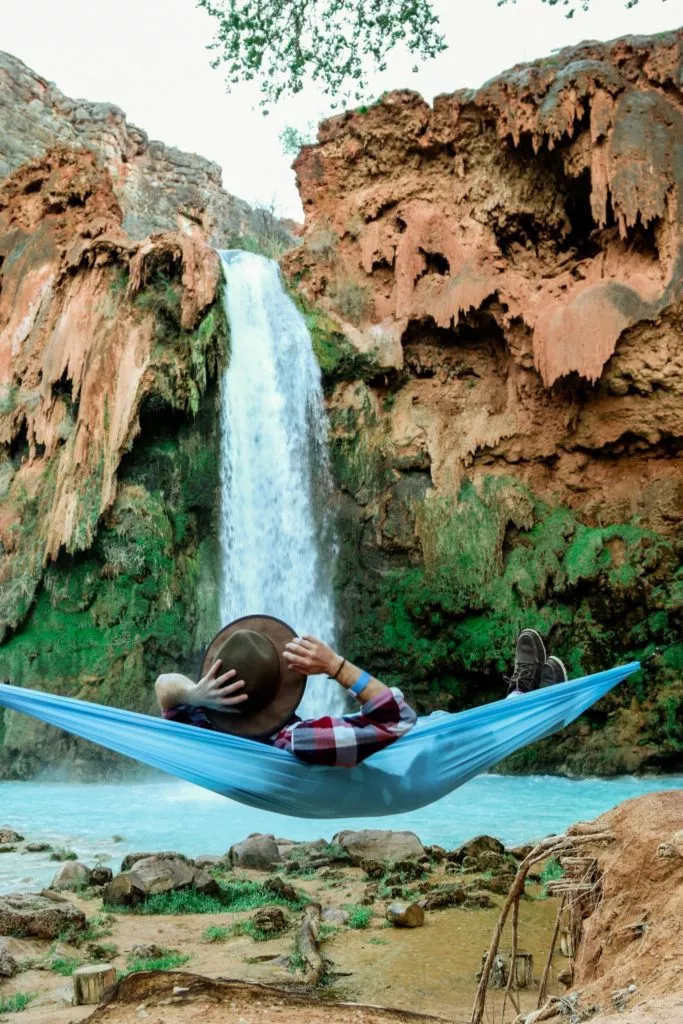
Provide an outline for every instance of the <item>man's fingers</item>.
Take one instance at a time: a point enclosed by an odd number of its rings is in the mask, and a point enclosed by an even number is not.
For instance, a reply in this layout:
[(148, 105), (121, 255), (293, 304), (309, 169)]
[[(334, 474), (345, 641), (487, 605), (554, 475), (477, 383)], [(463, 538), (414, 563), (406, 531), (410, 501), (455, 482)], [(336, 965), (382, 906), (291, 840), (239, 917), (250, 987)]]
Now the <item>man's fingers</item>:
[(235, 670), (229, 670), (216, 679), (216, 683), (220, 685), (221, 684), (232, 678), (237, 674)]
[(220, 699), (220, 704), (223, 706), (232, 706), (243, 702), (249, 699), (247, 694), (242, 694), (232, 697), (224, 697)]
[(218, 696), (224, 696), (233, 693), (239, 689), (243, 688), (245, 684), (244, 680), (238, 680), (234, 682), (220, 687), (216, 687), (214, 691)]
[(316, 637), (306, 634), (304, 635), (303, 635), (302, 639), (315, 644), (320, 643), (320, 642)]
[(221, 665), (221, 661), (217, 660), (212, 666), (207, 674), (206, 679), (215, 679), (216, 674)]

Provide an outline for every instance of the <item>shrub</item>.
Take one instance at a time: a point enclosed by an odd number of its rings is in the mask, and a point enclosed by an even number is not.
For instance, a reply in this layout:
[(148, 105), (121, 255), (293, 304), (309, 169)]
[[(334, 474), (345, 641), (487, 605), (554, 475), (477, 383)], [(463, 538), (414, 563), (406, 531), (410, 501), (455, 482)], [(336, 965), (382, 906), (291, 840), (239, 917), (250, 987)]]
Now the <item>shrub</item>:
[(83, 961), (79, 959), (67, 957), (58, 957), (51, 962), (50, 967), (53, 972), (65, 977), (71, 976), (81, 965)]
[(357, 323), (370, 313), (372, 302), (370, 288), (349, 278), (337, 281), (334, 292), (334, 304), (338, 311), (348, 320), (353, 323)]
[(59, 862), (70, 861), (76, 861), (78, 857), (75, 851), (69, 849), (64, 847), (60, 847), (53, 850), (50, 854), (50, 860)]
[(339, 240), (339, 235), (327, 226), (321, 225), (313, 231), (307, 236), (305, 244), (310, 253), (325, 261), (330, 262), (335, 255)]
[(147, 915), (176, 914), (223, 913), (227, 910), (236, 912), (253, 910), (263, 906), (275, 905), (300, 909), (310, 900), (301, 892), (297, 901), (293, 903), (271, 892), (264, 884), (245, 880), (220, 880), (221, 896), (208, 896), (191, 889), (165, 893), (153, 894), (136, 907), (127, 908), (115, 906), (104, 908), (115, 913), (133, 913)]
[(0, 1014), (13, 1013), (23, 1011), (28, 1005), (36, 997), (36, 993), (17, 993), (7, 997), (0, 996)]
[(369, 907), (358, 905), (347, 905), (345, 909), (349, 912), (348, 927), (354, 929), (363, 929), (367, 928), (373, 915), (373, 910)]

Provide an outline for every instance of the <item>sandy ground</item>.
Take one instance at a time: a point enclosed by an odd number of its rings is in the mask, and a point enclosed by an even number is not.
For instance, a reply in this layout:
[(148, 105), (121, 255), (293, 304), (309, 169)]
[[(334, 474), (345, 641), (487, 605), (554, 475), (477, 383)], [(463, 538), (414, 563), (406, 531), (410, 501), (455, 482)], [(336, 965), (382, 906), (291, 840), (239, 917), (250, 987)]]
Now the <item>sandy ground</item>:
[[(330, 964), (330, 984), (322, 990), (322, 998), (393, 1007), (459, 1022), (468, 1018), (477, 984), (475, 977), (495, 924), (503, 897), (493, 896), (494, 908), (473, 910), (450, 908), (428, 912), (424, 928), (398, 929), (388, 926), (383, 916), (384, 904), (376, 904), (368, 929), (343, 929), (324, 942), (323, 951)], [(228, 978), (290, 988), (296, 987), (296, 979), (286, 968), (273, 963), (275, 958), (293, 952), (294, 927), (276, 939), (258, 943), (245, 936), (210, 944), (201, 937), (210, 925), (224, 926), (251, 916), (250, 912), (173, 916), (115, 915), (110, 932), (102, 941), (115, 944), (119, 952), (111, 962), (119, 969), (125, 966), (126, 954), (135, 944), (153, 944), (191, 955), (183, 970), (212, 978)], [(17, 991), (37, 993), (38, 997), (15, 1021), (22, 1024), (67, 1024), (85, 1019), (93, 1009), (71, 1007), (71, 981), (45, 969), (24, 971), (2, 987), (5, 996)], [(537, 976), (541, 972), (557, 909), (556, 900), (530, 899), (522, 903), (520, 919), (523, 946), (534, 954)], [(327, 907), (359, 902), (366, 880), (359, 869), (347, 868), (334, 887), (317, 879), (293, 879), (294, 884)], [(49, 943), (12, 939), (5, 941), (16, 957), (45, 957)], [(74, 900), (90, 918), (100, 912), (100, 901)], [(520, 993), (524, 1009), (535, 1007), (535, 991)], [(453, 882), (453, 876), (434, 873), (430, 877), (433, 882)], [(564, 956), (555, 957), (554, 974), (566, 967)], [(78, 956), (80, 951), (62, 945), (59, 954)], [(240, 872), (241, 876), (255, 879), (265, 877), (253, 872)], [(530, 887), (530, 892), (540, 896), (539, 887)]]

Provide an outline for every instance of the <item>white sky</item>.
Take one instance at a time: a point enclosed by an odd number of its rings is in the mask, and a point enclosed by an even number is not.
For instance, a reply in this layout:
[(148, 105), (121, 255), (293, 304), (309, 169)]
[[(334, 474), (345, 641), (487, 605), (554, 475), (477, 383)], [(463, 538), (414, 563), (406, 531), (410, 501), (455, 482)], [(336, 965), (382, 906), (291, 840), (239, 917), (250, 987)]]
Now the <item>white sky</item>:
[[(207, 45), (213, 37), (213, 20), (189, 0), (0, 0), (1, 48), (11, 52), (69, 96), (115, 103), (154, 139), (212, 158), (222, 166), (225, 189), (252, 202), (275, 202), (280, 215), (302, 217), (289, 157), (283, 154), (278, 137), (285, 124), (302, 128), (329, 112), (328, 102), (312, 86), (294, 99), (284, 101), (265, 118), (258, 108), (258, 92), (244, 85), (227, 95), (220, 72), (212, 70)], [(549, 54), (552, 50), (588, 39), (610, 39), (625, 34), (648, 34), (676, 28), (683, 20), (683, 0), (641, 0), (635, 9), (625, 10), (625, 0), (592, 0), (591, 11), (566, 19), (560, 7), (549, 8), (538, 0), (518, 0), (517, 4), (498, 9), (495, 0), (434, 0), (450, 49), (412, 74), (413, 57), (398, 53), (391, 59), (388, 70), (371, 83), (376, 96), (386, 89), (404, 87), (418, 89), (430, 102), (436, 94), (479, 85), (511, 65)]]

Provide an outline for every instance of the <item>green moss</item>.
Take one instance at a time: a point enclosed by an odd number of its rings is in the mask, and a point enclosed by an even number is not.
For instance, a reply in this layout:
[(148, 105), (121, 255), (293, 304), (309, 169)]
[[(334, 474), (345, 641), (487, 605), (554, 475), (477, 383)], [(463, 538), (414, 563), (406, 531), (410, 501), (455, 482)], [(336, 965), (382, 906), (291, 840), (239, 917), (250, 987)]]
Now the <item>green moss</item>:
[[(457, 499), (428, 498), (418, 511), (417, 526), (423, 557), (421, 564), (397, 566), (388, 559), (371, 571), (350, 556), (359, 541), (346, 536), (337, 584), (346, 623), (345, 649), (354, 661), (374, 666), (388, 681), (400, 683), (421, 710), (441, 706), (455, 710), (503, 695), (502, 673), (511, 671), (516, 634), (524, 627), (537, 628), (574, 677), (644, 656), (657, 644), (669, 643), (680, 635), (679, 570), (680, 553), (670, 541), (635, 521), (603, 527), (582, 523), (571, 509), (549, 507), (514, 480), (489, 476), (476, 485), (465, 481)], [(673, 764), (681, 748), (681, 644), (668, 650), (657, 673), (657, 686), (641, 674), (624, 683), (585, 719), (599, 723), (603, 705), (612, 709), (638, 701), (643, 715), (642, 740), (658, 747), (660, 758)], [(339, 483), (356, 493), (377, 471), (359, 446), (346, 454), (337, 443), (342, 468), (332, 459)], [(515, 767), (526, 769), (552, 764), (553, 744), (516, 754)]]
[(339, 381), (368, 380), (378, 373), (377, 360), (370, 354), (363, 354), (354, 348), (332, 319), (323, 311), (309, 303), (301, 291), (290, 287), (289, 294), (304, 317), (311, 337), (313, 349), (320, 366), (325, 390), (330, 391)]

